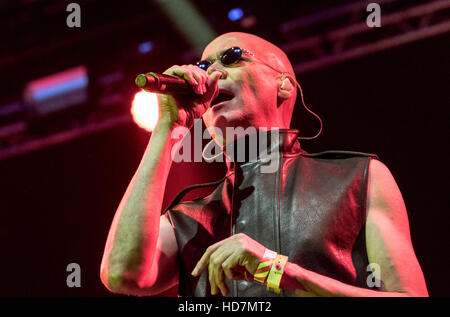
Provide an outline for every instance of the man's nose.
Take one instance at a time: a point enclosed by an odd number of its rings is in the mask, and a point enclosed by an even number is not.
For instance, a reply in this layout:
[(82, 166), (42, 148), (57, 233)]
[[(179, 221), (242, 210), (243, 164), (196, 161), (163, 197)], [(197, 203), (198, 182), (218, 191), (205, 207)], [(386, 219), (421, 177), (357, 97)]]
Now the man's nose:
[(228, 73), (223, 66), (219, 61), (216, 61), (209, 67), (207, 71), (208, 71), (208, 75), (211, 75), (214, 71), (218, 71), (222, 73), (220, 79), (226, 79), (228, 75)]

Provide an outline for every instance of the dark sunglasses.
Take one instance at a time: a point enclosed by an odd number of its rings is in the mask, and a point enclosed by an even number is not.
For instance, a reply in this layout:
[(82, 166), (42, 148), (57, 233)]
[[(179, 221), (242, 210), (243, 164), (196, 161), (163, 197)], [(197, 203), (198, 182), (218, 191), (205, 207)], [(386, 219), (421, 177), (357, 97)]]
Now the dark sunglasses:
[[(232, 47), (228, 49), (220, 56), (220, 60), (223, 65), (231, 65), (241, 60), (244, 52), (244, 50), (239, 47)], [(195, 65), (206, 71), (212, 64), (211, 61), (207, 60), (203, 60), (198, 62)]]

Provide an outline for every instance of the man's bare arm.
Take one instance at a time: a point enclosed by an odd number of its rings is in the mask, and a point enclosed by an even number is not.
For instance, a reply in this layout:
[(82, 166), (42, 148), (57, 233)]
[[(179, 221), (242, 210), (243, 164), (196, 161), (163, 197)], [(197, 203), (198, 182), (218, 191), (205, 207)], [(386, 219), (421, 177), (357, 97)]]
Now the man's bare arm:
[(150, 292), (151, 287), (155, 285), (157, 278), (152, 272), (159, 272), (155, 265), (155, 259), (160, 257), (157, 247), (160, 228), (160, 218), (165, 186), (172, 161), (170, 156), (172, 144), (170, 137), (172, 127), (171, 123), (161, 121), (156, 126), (141, 162), (124, 195), (113, 220), (106, 244), (101, 267), (101, 280), (110, 291), (130, 294), (141, 295), (140, 290), (146, 289), (146, 293)]
[(165, 74), (182, 77), (188, 81), (199, 96), (195, 98), (177, 98), (167, 95), (159, 95), (159, 120), (153, 132), (140, 164), (127, 189), (120, 203), (113, 220), (107, 240), (101, 266), (101, 280), (108, 289), (114, 292), (137, 295), (155, 295), (174, 285), (178, 272), (176, 261), (178, 250), (173, 230), (165, 217), (161, 217), (161, 212), (165, 188), (172, 161), (171, 155), (173, 146), (179, 142), (171, 137), (174, 127), (183, 126), (185, 132), (193, 122), (193, 118), (199, 118), (207, 108), (212, 98), (217, 91), (217, 83), (222, 73), (212, 73), (210, 77), (204, 70), (192, 65), (174, 66), (167, 70)]
[(406, 209), (402, 196), (394, 179), (386, 166), (378, 160), (372, 160), (369, 169), (366, 233), (366, 243), (369, 262), (379, 265), (382, 281), (385, 287), (386, 292), (360, 288), (348, 285), (333, 279), (304, 269), (292, 263), (287, 263), (281, 286), (301, 296), (428, 296), (425, 280), (412, 246)]
[(371, 160), (369, 179), (369, 197), (367, 209), (366, 237), (369, 262), (379, 264), (381, 269), (381, 279), (387, 289), (394, 290), (416, 296), (428, 296), (424, 276), (414, 251), (410, 235), (409, 223), (406, 208), (400, 191), (393, 177), (387, 167), (381, 162), (377, 160)]

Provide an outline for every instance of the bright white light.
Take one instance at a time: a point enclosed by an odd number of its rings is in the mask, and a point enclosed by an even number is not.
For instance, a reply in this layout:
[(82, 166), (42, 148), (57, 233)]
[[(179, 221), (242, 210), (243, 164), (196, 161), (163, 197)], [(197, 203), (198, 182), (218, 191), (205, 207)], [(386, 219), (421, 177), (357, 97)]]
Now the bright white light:
[(134, 98), (132, 102), (131, 113), (136, 124), (140, 127), (150, 132), (154, 129), (158, 120), (159, 114), (158, 102), (156, 94), (144, 91), (139, 91), (141, 92), (136, 93)]

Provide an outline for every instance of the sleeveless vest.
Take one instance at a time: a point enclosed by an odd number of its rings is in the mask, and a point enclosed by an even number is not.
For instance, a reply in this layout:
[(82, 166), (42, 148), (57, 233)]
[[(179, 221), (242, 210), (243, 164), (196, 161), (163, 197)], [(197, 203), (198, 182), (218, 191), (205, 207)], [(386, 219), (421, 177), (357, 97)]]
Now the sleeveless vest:
[[(192, 186), (181, 192), (166, 210), (166, 214), (173, 226), (179, 250), (179, 296), (211, 296), (207, 270), (199, 277), (194, 277), (190, 274), (208, 246), (237, 233), (244, 233), (267, 248), (289, 257), (288, 261), (299, 265), (304, 268), (354, 286), (366, 288), (367, 270), (368, 262), (365, 243), (366, 197), (368, 168), (370, 160), (377, 155), (356, 152), (340, 151), (332, 151), (310, 154), (301, 149), (297, 138), (298, 130), (285, 129), (279, 131), (279, 139), (270, 141), (271, 150), (280, 150), (279, 168), (273, 173), (261, 173), (261, 167), (268, 163), (261, 159), (252, 162), (232, 163), (225, 177), (216, 183)], [(279, 295), (268, 292), (263, 285), (242, 281), (230, 281), (226, 279), (230, 297), (241, 296), (263, 297), (274, 296), (295, 296), (283, 289)], [(186, 192), (200, 186), (216, 186), (211, 195), (187, 202), (179, 202)]]

